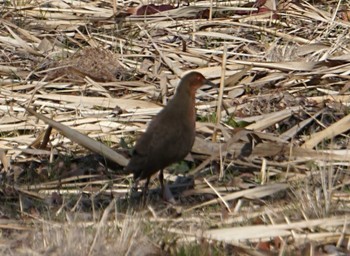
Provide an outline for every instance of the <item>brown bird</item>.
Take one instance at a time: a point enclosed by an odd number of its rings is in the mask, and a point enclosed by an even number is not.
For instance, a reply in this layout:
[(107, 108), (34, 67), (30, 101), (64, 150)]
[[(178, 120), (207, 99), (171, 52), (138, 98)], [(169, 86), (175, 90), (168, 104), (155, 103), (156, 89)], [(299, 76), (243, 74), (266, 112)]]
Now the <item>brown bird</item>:
[(182, 160), (190, 151), (194, 143), (195, 137), (195, 123), (196, 119), (195, 98), (196, 90), (206, 84), (214, 86), (216, 85), (208, 80), (199, 72), (191, 72), (183, 77), (180, 82), (174, 96), (163, 109), (153, 118), (146, 131), (138, 140), (134, 149), (133, 154), (125, 170), (133, 173), (136, 184), (139, 180), (146, 179), (145, 187), (143, 191), (144, 201), (149, 182), (152, 175), (159, 171), (159, 177), (163, 198), (164, 196), (164, 184), (163, 169), (171, 164)]

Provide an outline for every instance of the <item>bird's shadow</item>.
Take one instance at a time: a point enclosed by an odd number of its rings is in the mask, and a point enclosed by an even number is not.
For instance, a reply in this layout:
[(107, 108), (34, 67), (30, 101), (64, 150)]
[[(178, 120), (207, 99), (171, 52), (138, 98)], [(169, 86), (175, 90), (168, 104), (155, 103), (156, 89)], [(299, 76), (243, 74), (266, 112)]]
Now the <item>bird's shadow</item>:
[(188, 177), (178, 176), (174, 182), (170, 184), (166, 184), (171, 193), (175, 200), (176, 201), (170, 202), (164, 200), (160, 186), (152, 187), (149, 189), (147, 195), (146, 193), (146, 198), (144, 198), (143, 187), (144, 186), (140, 185), (136, 189), (135, 187), (131, 188), (129, 194), (126, 199), (129, 207), (133, 209), (139, 209), (146, 208), (150, 206), (158, 209), (163, 207), (167, 207), (170, 205), (179, 206), (181, 203), (179, 198), (183, 192), (194, 187), (194, 181), (193, 177)]

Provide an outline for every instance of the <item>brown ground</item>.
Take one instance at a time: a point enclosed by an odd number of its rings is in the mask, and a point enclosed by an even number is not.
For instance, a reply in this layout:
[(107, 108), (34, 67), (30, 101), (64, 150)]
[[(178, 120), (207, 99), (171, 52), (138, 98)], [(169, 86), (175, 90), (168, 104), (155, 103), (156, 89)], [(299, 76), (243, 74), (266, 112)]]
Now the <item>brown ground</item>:
[[(98, 0), (94, 1), (0, 1), (0, 161), (2, 165), (0, 218), (1, 238), (0, 255), (350, 255), (349, 228), (349, 131), (350, 126), (349, 103), (349, 72), (350, 68), (349, 29), (349, 3), (332, 1), (280, 1), (275, 12), (268, 11), (260, 0), (254, 5), (245, 2), (214, 2), (211, 13), (209, 1), (157, 7), (162, 12), (151, 15), (131, 5)], [(177, 200), (177, 205), (170, 205), (160, 200), (158, 179), (153, 179), (147, 206), (140, 206), (140, 191), (130, 192), (133, 176), (122, 171), (135, 141), (150, 120), (172, 95), (180, 77), (188, 70), (195, 70), (221, 85), (221, 89), (204, 88), (197, 93), (197, 138), (191, 154), (186, 160), (167, 168), (165, 177)], [(114, 150), (99, 157), (100, 142)], [(26, 106), (50, 119), (38, 118), (26, 112)], [(72, 132), (71, 128), (96, 140), (91, 141)]]

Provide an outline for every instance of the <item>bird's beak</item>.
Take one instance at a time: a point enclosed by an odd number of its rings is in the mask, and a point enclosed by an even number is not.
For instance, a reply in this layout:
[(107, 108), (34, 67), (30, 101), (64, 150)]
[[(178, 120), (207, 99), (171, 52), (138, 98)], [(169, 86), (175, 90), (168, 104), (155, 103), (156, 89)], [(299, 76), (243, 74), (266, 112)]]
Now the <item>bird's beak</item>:
[(205, 85), (209, 85), (213, 87), (219, 87), (219, 85), (214, 83), (211, 81), (207, 79), (206, 79), (203, 84)]

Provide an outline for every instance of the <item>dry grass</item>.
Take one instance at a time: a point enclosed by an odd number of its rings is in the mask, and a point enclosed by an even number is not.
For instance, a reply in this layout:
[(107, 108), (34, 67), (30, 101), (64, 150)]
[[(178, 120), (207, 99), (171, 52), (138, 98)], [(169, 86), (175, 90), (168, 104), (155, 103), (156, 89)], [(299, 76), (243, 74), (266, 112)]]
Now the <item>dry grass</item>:
[[(252, 255), (313, 255), (350, 255), (349, 224), (349, 100), (350, 40), (349, 1), (280, 1), (276, 13), (257, 11), (257, 7), (241, 7), (247, 2), (198, 2), (153, 15), (127, 15), (131, 4), (111, 1), (28, 1), (0, 1), (0, 160), (2, 164), (1, 199), (1, 255)], [(152, 192), (147, 208), (140, 207), (138, 195), (130, 195), (131, 177), (122, 170), (136, 137), (146, 128), (148, 122), (171, 96), (181, 76), (189, 70), (195, 70), (221, 85), (220, 90), (204, 88), (197, 95), (197, 139), (188, 161), (169, 167), (166, 178), (177, 197), (178, 206), (169, 206), (157, 197), (157, 179), (152, 181)], [(90, 154), (84, 147), (98, 152), (99, 145), (71, 132), (70, 127), (100, 142), (115, 150), (115, 156), (106, 156), (119, 164), (108, 162), (105, 158)], [(27, 114), (26, 106), (54, 121), (47, 127), (45, 119)]]

